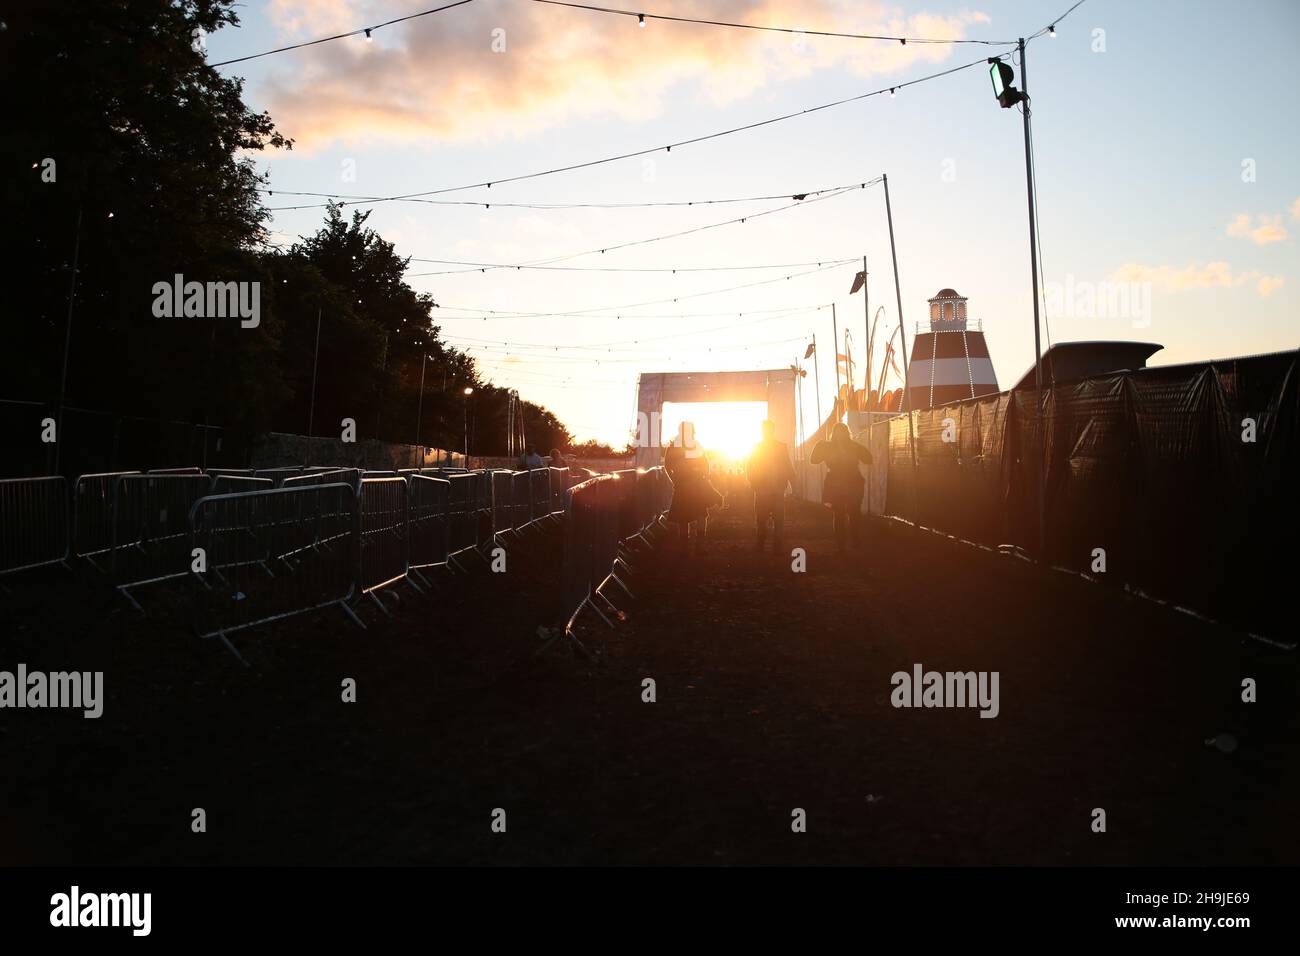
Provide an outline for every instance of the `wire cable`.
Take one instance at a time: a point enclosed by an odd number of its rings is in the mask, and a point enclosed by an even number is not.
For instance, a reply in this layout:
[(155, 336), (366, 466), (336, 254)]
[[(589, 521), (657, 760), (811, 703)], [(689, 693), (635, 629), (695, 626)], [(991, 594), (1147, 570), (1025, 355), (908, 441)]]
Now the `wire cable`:
[(400, 17), (368, 27), (362, 27), (348, 32), (269, 50), (259, 53), (209, 64), (214, 68), (253, 60), (272, 55), (301, 49), (336, 40), (362, 35), (370, 38), (372, 31), (406, 21), (427, 16), (467, 4), (473, 0), (458, 0), (443, 6)]

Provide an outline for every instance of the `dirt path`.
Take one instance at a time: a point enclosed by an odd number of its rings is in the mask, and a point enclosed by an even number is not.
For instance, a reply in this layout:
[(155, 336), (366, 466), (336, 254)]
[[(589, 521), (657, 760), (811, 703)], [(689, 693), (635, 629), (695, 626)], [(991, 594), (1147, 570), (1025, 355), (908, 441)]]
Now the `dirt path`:
[[(6, 862), (577, 863), (1298, 863), (1296, 656), (1243, 642), (1187, 618), (1001, 557), (884, 524), (871, 525), (871, 548), (854, 562), (836, 562), (823, 510), (794, 508), (785, 543), (807, 548), (807, 573), (793, 574), (789, 555), (756, 554), (739, 513), (722, 514), (705, 555), (684, 558), (665, 543), (638, 560), (627, 622), (613, 631), (585, 617), (581, 637), (601, 651), (595, 664), (562, 652), (533, 658), (536, 625), (557, 615), (559, 529), (536, 534), (511, 548), (509, 572), (447, 578), (434, 597), (404, 592), (391, 622), (369, 609), (364, 634), (335, 613), (253, 632), (239, 642), (252, 667), (185, 633), (165, 592), (152, 595), (149, 619), (126, 610), (112, 596), (57, 577), (35, 583), (6, 618), (2, 666), (104, 668), (109, 691), (104, 719), (86, 722), (61, 713), (4, 713), (0, 754), (8, 773), (0, 787), (0, 855)], [(890, 675), (918, 663), (927, 669), (1000, 672), (1000, 715), (981, 720), (976, 710), (893, 708)], [(1240, 704), (1240, 680), (1258, 679), (1260, 703)], [(1240, 742), (1231, 754), (1204, 745), (1221, 732)], [(208, 833), (190, 833), (191, 808), (207, 810)], [(356, 704), (339, 701), (344, 676), (359, 683)], [(791, 809), (806, 810), (808, 832), (791, 833)], [(1089, 830), (1094, 807), (1107, 810), (1107, 833)], [(506, 810), (507, 833), (489, 830), (494, 808)], [(657, 702), (641, 701), (646, 677), (656, 680)]]

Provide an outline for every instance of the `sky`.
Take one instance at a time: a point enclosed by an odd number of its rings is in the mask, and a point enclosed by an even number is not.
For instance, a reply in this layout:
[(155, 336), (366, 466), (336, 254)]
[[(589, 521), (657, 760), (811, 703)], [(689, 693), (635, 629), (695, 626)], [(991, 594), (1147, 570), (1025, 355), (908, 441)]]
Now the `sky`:
[[(858, 366), (867, 325), (862, 294), (848, 291), (866, 256), (870, 313), (879, 313), (878, 344), (899, 325), (898, 297), (909, 341), (936, 291), (950, 286), (969, 299), (969, 315), (982, 323), (1000, 385), (1009, 388), (1034, 361), (1034, 331), (1022, 115), (995, 102), (984, 58), (1006, 47), (835, 38), (637, 19), (528, 0), (476, 0), (458, 7), (352, 37), (219, 68), (245, 80), (244, 100), (296, 141), (293, 150), (254, 154), (270, 179), (273, 236), (286, 243), (319, 227), (324, 210), (279, 208), (325, 202), (293, 191), (382, 198), (497, 180), (497, 185), (440, 193), (434, 203), (376, 202), (369, 224), (413, 260), (407, 273), (410, 285), (433, 296), (443, 338), (473, 355), (487, 378), (553, 410), (577, 437), (624, 444), (634, 426), (638, 372), (788, 368), (817, 335), (822, 406), (833, 395), (832, 328), (849, 329)], [(1297, 348), (1300, 289), (1300, 142), (1293, 99), (1300, 86), (1300, 3), (1246, 0), (1228, 5), (1197, 0), (1087, 0), (1027, 50), (1043, 276), (1044, 342), (1133, 338), (1163, 345), (1150, 364), (1169, 364)], [(1051, 24), (1073, 0), (878, 3), (844, 0), (609, 0), (599, 6), (781, 27), (934, 39), (1014, 40)], [(436, 6), (424, 0), (252, 0), (236, 8), (242, 23), (205, 39), (210, 63), (377, 24)], [(925, 82), (704, 142), (684, 141), (904, 83), (975, 61), (976, 66)], [(500, 180), (673, 143), (674, 149), (511, 183)], [(881, 173), (888, 174), (899, 282), (896, 294)], [(524, 264), (543, 261), (564, 269), (482, 269), (454, 263)], [(751, 198), (742, 203), (629, 207), (617, 204)], [(604, 204), (604, 208), (512, 208), (503, 204)], [(815, 409), (811, 360), (802, 402)]]

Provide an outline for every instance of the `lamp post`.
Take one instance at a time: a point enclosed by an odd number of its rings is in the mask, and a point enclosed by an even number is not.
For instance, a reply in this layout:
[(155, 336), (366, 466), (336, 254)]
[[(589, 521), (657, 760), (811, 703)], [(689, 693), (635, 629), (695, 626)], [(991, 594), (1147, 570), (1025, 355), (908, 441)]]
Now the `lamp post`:
[(1038, 446), (1036, 450), (1038, 487), (1038, 552), (1040, 561), (1046, 561), (1045, 447), (1046, 441), (1042, 396), (1043, 381), (1040, 330), (1035, 196), (1030, 131), (1030, 101), (1027, 91), (1025, 41), (1022, 37), (1018, 41), (1022, 89), (1018, 91), (1013, 84), (1015, 71), (998, 57), (989, 58), (991, 78), (995, 95), (1001, 107), (1007, 109), (1022, 103), (1022, 112), (1027, 186), (1035, 351), (1035, 397)]
[(423, 468), (424, 464), (424, 459), (422, 442), (421, 437), (422, 413), (422, 408), (425, 380), (425, 374), (427, 359), (427, 353), (422, 352), (421, 374), (417, 415), (416, 444), (419, 449), (420, 460), (419, 467)]
[(464, 401), (463, 402), (463, 411), (464, 419), (463, 423), (464, 451), (465, 466), (468, 468), (469, 464), (468, 445), (469, 439), (469, 431), (468, 408), (469, 397), (473, 394), (473, 388), (467, 385), (463, 390)]

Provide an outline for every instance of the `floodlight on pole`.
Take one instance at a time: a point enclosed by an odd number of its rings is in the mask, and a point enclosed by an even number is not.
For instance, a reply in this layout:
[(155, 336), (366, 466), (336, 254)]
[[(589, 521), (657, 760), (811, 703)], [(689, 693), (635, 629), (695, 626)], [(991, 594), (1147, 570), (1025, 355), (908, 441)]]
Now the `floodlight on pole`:
[(991, 64), (990, 75), (996, 99), (1002, 108), (1009, 108), (1026, 99), (1025, 94), (1016, 89), (1013, 82), (1015, 78), (1013, 68), (998, 58), (992, 57), (987, 61)]

